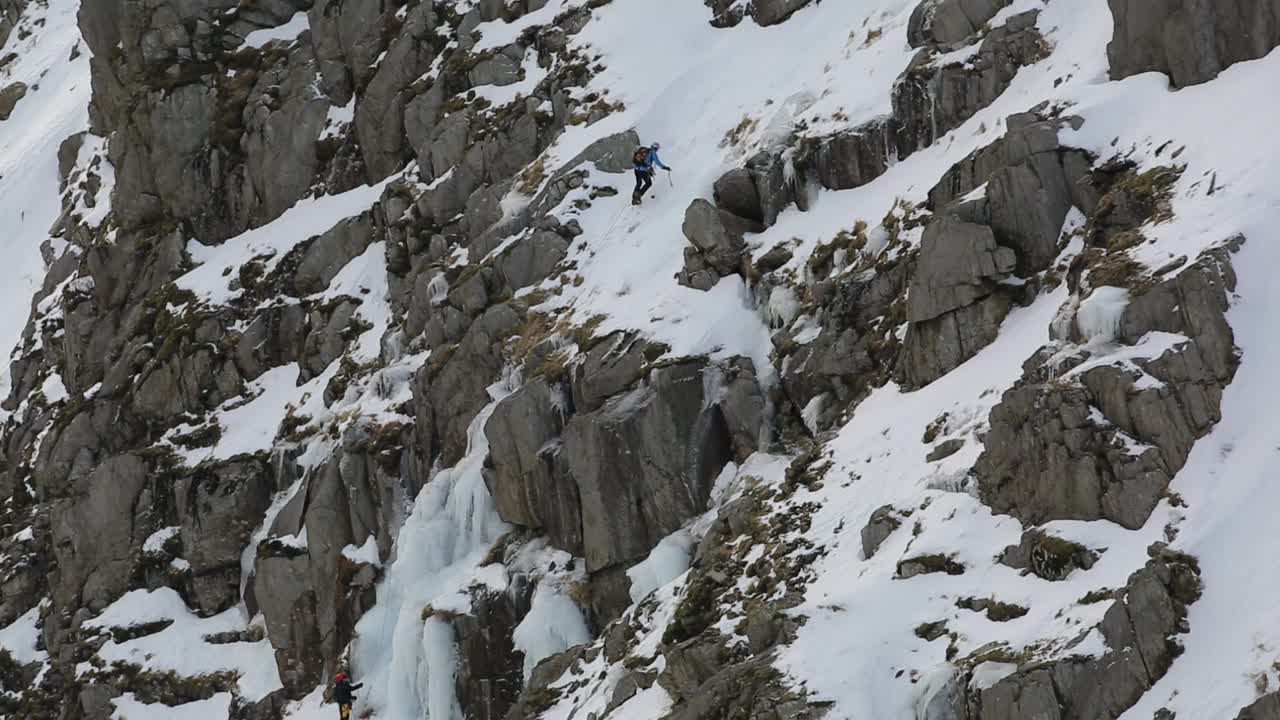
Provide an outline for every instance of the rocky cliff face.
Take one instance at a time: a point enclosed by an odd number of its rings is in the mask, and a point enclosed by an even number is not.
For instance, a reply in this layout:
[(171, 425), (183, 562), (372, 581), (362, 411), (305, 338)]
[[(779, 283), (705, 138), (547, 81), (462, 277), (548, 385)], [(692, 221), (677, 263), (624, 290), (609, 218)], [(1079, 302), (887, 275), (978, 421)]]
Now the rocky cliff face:
[[(242, 720), (322, 717), (336, 670), (364, 681), (356, 715), (373, 718), (912, 718), (916, 720), (1275, 716), (1269, 630), (1228, 662), (1212, 642), (1242, 581), (1217, 550), (1253, 527), (1244, 509), (1216, 504), (1206, 485), (1231, 484), (1230, 498), (1256, 497), (1266, 442), (1245, 432), (1272, 350), (1253, 315), (1272, 297), (1250, 269), (1277, 258), (1264, 236), (1275, 209), (1257, 198), (1280, 151), (1273, 143), (1203, 133), (1214, 107), (1260, 95), (1275, 77), (1280, 9), (1271, 4), (878, 0), (866, 8), (804, 0), (665, 4), (610, 0), (0, 2), (0, 135), (0, 208), (16, 213), (13, 348), (0, 421), (0, 715), (95, 720), (169, 712)], [(679, 174), (635, 209), (626, 204), (633, 150), (655, 138)], [(1253, 684), (1187, 700), (1168, 689), (1206, 657)]]

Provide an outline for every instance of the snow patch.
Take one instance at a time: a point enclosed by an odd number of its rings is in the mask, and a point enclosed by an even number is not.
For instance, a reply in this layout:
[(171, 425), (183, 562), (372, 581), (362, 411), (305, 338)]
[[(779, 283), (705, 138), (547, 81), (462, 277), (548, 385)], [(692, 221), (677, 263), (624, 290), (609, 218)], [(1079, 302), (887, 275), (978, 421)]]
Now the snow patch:
[(643, 561), (630, 568), (626, 574), (631, 581), (630, 594), (632, 601), (638, 603), (654, 591), (681, 576), (689, 569), (696, 542), (687, 530), (679, 530), (661, 540)]
[(579, 607), (568, 597), (554, 588), (541, 583), (535, 590), (530, 610), (515, 630), (513, 636), (515, 647), (524, 654), (523, 672), (526, 682), (538, 663), (573, 646), (589, 642), (592, 637)]
[(289, 21), (282, 25), (272, 28), (266, 28), (253, 31), (246, 36), (244, 42), (245, 47), (260, 49), (273, 42), (280, 42), (291, 43), (295, 40), (304, 32), (310, 29), (309, 19), (306, 11), (297, 11)]

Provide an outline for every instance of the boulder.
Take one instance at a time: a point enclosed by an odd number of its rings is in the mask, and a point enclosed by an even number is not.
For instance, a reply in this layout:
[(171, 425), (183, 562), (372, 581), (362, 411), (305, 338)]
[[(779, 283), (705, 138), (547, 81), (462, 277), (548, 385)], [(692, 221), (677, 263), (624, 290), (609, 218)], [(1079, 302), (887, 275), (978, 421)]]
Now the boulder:
[(990, 228), (961, 221), (944, 214), (926, 228), (908, 297), (907, 314), (910, 322), (897, 372), (908, 387), (922, 387), (965, 362), (994, 340), (1011, 304), (1008, 294), (999, 289), (998, 283), (1014, 269), (1016, 259), (1012, 250), (997, 245)]
[(785, 208), (794, 203), (802, 211), (807, 210), (807, 200), (799, 173), (795, 166), (793, 154), (789, 152), (778, 153), (765, 151), (757, 154), (748, 160), (745, 166), (752, 178), (758, 194), (760, 205), (761, 221), (766, 228), (775, 224), (779, 215)]
[(714, 207), (710, 202), (700, 198), (693, 201), (686, 211), (682, 229), (685, 236), (701, 254), (707, 263), (722, 276), (733, 274), (740, 270), (747, 251), (744, 234), (764, 231), (760, 225)]
[(830, 190), (842, 190), (860, 187), (879, 177), (887, 170), (896, 151), (893, 145), (892, 123), (883, 119), (873, 121), (854, 130), (838, 133), (813, 142), (810, 152), (812, 156), (812, 166), (819, 184)]
[(497, 54), (489, 58), (476, 63), (467, 74), (470, 82), (473, 86), (493, 85), (498, 86), (509, 85), (519, 81), (521, 68), (520, 63), (516, 60), (503, 54)]
[(1016, 259), (1012, 250), (998, 245), (990, 228), (966, 222), (944, 215), (928, 225), (923, 235), (916, 271), (909, 286), (908, 319), (914, 323), (930, 320), (971, 305), (995, 292), (997, 283), (1008, 276), (1014, 268)]
[(1235, 63), (1261, 58), (1280, 44), (1280, 0), (1238, 0), (1229, 4), (1211, 0), (1109, 0), (1114, 25), (1113, 38), (1107, 47), (1111, 78), (1116, 80), (1147, 72), (1161, 72), (1167, 74), (1175, 87), (1181, 88), (1209, 81)]
[(713, 185), (713, 195), (717, 206), (721, 209), (743, 218), (756, 222), (763, 222), (763, 213), (759, 194), (750, 171), (744, 168), (737, 168), (720, 177)]
[(514, 243), (511, 248), (498, 257), (497, 264), (499, 273), (506, 283), (509, 290), (514, 292), (526, 287), (537, 284), (549, 277), (567, 253), (570, 242), (556, 232), (540, 230)]
[(902, 524), (893, 506), (885, 505), (873, 512), (860, 534), (864, 558), (869, 559), (873, 556), (883, 542)]
[(1011, 301), (1007, 293), (995, 293), (976, 302), (926, 321), (910, 323), (896, 371), (905, 386), (912, 388), (920, 388), (936, 380), (970, 359), (997, 338), (1000, 326), (1010, 310)]
[(626, 390), (642, 377), (647, 363), (646, 349), (650, 347), (646, 341), (637, 335), (619, 332), (614, 333), (593, 345), (582, 362), (575, 365), (571, 372), (571, 383), (573, 407), (579, 412), (591, 412), (596, 410), (610, 397)]
[(778, 24), (785, 21), (794, 13), (810, 4), (811, 0), (752, 0), (752, 14), (758, 24), (762, 26), (768, 26)]
[(1068, 124), (1079, 127), (1079, 118), (1042, 120), (1031, 114), (1018, 114), (1007, 118), (1008, 132), (998, 141), (971, 154), (952, 167), (930, 192), (930, 204), (937, 210), (947, 210), (968, 221), (989, 226), (999, 244), (1014, 250), (1017, 255), (1017, 274), (1026, 277), (1047, 269), (1059, 254), (1063, 224), (1073, 206), (1089, 216), (1098, 205), (1098, 192), (1091, 176), (1091, 159), (1084, 151), (1062, 147), (1058, 141), (1058, 130)]
[(28, 88), (26, 84), (21, 82), (16, 82), (7, 86), (0, 90), (0, 121), (8, 120), (20, 100), (27, 94)]
[(359, 216), (341, 221), (328, 231), (312, 240), (301, 252), (292, 281), (293, 289), (302, 297), (324, 291), (333, 279), (350, 261), (361, 255), (373, 240), (376, 228), (373, 211), (366, 211)]
[(1044, 580), (1059, 581), (1066, 579), (1074, 570), (1087, 570), (1093, 567), (1099, 554), (1077, 543), (1067, 541), (1037, 529), (1024, 531), (1018, 545), (1007, 546), (998, 559), (1002, 564), (1018, 569), (1028, 570)]
[(980, 32), (999, 11), (1010, 4), (1011, 0), (923, 0), (914, 10), (909, 20), (907, 36), (910, 45), (917, 48), (928, 45), (948, 47), (958, 44)]

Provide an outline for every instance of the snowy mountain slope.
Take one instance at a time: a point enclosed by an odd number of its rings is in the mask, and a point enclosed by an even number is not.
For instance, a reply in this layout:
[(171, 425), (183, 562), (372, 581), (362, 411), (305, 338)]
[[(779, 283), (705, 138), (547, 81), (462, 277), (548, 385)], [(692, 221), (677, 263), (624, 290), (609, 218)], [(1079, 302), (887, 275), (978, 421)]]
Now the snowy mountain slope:
[[(9, 308), (0, 333), (0, 346), (11, 349), (19, 340), (30, 300), (43, 281), (45, 268), (41, 250), (62, 210), (58, 172), (59, 148), (65, 139), (88, 129), (87, 105), (89, 100), (88, 58), (84, 54), (75, 19), (76, 4), (56, 2), (29, 7), (9, 34), (3, 50), (4, 56), (15, 56), (3, 68), (0, 84), (6, 95), (16, 95), (19, 87), (22, 95), (6, 114), (0, 158), (0, 210), (10, 226), (5, 239), (5, 254), (10, 272), (5, 283), (5, 306)], [(10, 382), (7, 368), (0, 372), (0, 386), (7, 391)], [(54, 244), (49, 251), (53, 258), (61, 254), (61, 245)]]
[[(1089, 0), (676, 3), (554, 1), (344, 4), (324, 1), (250, 5), (220, 2), (109, 8), (31, 4), (8, 45), (35, 48), (1, 70), (34, 86), (0, 128), (1, 163), (48, 169), (48, 193), (0, 177), (0, 203), (47, 222), (14, 238), (13, 305), (35, 309), (14, 356), (2, 472), (7, 573), (0, 588), (3, 712), (22, 718), (313, 718), (335, 713), (322, 686), (340, 668), (364, 682), (357, 717), (1126, 718), (1153, 717), (1267, 717), (1276, 710), (1266, 562), (1267, 461), (1276, 451), (1265, 373), (1273, 358), (1268, 319), (1276, 144), (1264, 130), (1280, 10), (1259, 1), (1246, 42), (1239, 15)], [(655, 139), (673, 172), (636, 209), (626, 203), (631, 149)], [(63, 138), (88, 127), (88, 53), (59, 65), (81, 34), (93, 55), (93, 134), (57, 152)], [(1188, 22), (1211, 44), (1161, 45)], [(69, 191), (54, 201), (54, 160), (63, 155)]]

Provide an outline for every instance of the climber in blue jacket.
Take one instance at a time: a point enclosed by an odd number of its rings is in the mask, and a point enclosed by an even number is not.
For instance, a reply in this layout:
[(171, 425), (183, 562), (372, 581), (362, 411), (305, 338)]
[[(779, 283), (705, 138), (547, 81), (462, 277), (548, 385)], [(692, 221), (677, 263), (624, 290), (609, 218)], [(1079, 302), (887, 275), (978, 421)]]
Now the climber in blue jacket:
[(637, 149), (633, 155), (633, 161), (636, 178), (636, 186), (633, 196), (633, 205), (640, 205), (644, 194), (649, 190), (653, 183), (653, 176), (656, 166), (671, 172), (671, 168), (662, 163), (658, 155), (660, 145), (657, 141), (647, 148), (642, 147)]

